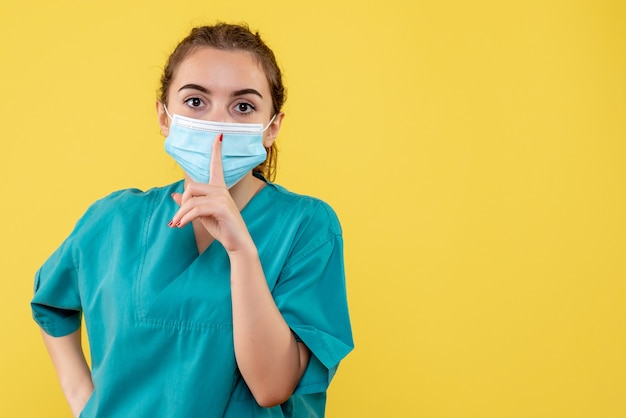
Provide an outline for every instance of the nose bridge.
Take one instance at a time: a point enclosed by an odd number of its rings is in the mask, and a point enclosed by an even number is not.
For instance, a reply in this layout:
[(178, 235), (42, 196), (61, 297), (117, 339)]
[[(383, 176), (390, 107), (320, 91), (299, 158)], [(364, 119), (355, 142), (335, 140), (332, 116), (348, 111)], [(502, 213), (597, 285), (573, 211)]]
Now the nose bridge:
[(230, 122), (230, 115), (228, 111), (228, 104), (218, 100), (213, 102), (211, 107), (209, 111), (205, 115), (205, 119), (216, 122)]

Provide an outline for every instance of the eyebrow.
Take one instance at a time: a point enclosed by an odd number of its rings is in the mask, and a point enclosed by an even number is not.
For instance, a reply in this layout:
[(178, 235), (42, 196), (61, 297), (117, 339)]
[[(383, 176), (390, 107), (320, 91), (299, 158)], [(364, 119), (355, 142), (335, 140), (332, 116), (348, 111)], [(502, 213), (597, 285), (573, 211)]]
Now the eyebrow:
[(236, 91), (233, 94), (233, 96), (240, 96), (248, 94), (253, 94), (258, 96), (262, 99), (263, 99), (263, 95), (262, 97), (261, 93), (254, 89), (250, 88), (246, 89), (244, 89)]
[(206, 94), (210, 94), (210, 91), (207, 89), (199, 85), (195, 84), (187, 84), (185, 85), (184, 85), (178, 90), (179, 92), (185, 89), (193, 89), (198, 90)]
[[(259, 96), (262, 100), (263, 98), (262, 94), (256, 90), (251, 88), (246, 88), (248, 89), (243, 89), (233, 92), (232, 96), (242, 96), (248, 94), (253, 94)], [(210, 90), (209, 90), (202, 86), (197, 84), (186, 84), (178, 90), (179, 92), (185, 89), (192, 89), (197, 90), (206, 94), (211, 94)]]

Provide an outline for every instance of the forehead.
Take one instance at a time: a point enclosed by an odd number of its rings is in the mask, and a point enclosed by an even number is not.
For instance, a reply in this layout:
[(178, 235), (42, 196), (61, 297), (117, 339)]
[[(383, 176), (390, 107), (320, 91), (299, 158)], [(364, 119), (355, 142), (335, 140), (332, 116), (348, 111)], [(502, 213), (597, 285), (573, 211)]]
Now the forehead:
[(210, 90), (225, 89), (239, 90), (245, 88), (254, 88), (265, 93), (269, 93), (269, 84), (261, 65), (254, 55), (248, 51), (238, 50), (224, 50), (207, 47), (202, 47), (194, 50), (182, 61), (176, 70), (172, 82), (172, 87), (181, 86), (188, 83), (200, 84)]

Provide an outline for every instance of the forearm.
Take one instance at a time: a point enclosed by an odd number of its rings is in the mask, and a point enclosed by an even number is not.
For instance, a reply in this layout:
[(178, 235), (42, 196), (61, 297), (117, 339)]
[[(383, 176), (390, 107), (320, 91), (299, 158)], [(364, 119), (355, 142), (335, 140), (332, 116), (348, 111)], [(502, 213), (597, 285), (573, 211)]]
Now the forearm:
[(230, 254), (231, 264), (231, 283), (235, 353), (239, 369), (248, 386), (259, 404), (266, 407), (282, 403), (292, 394), (308, 363), (309, 353), (305, 345), (297, 342), (290, 329), (275, 304), (268, 286), (255, 248), (247, 251)]
[(79, 415), (92, 393), (94, 388), (91, 377), (91, 373), (82, 350), (81, 341), (81, 333), (80, 329), (73, 333), (62, 337), (53, 337), (47, 334), (42, 330), (43, 339), (56, 371), (63, 392), (75, 417)]

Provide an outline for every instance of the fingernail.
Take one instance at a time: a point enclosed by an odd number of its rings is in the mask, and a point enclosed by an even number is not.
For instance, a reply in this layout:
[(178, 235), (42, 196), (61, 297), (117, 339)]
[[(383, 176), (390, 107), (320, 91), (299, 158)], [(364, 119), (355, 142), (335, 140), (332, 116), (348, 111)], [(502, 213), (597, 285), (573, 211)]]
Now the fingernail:
[(181, 226), (181, 222), (180, 221), (176, 223), (176, 227), (180, 227)]
[(170, 196), (173, 198), (175, 194), (173, 191)]
[(173, 225), (173, 220), (170, 220), (170, 222), (168, 224), (169, 227), (172, 227)]
[(223, 133), (220, 133), (219, 137), (219, 141), (222, 142), (223, 138)]

